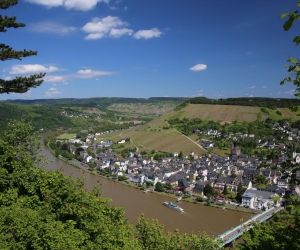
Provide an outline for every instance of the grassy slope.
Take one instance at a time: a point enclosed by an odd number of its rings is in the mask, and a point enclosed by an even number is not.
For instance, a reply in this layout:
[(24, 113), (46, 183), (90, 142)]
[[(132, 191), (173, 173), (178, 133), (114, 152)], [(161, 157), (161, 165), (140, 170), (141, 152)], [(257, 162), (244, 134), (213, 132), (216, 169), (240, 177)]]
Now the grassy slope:
[(297, 120), (299, 119), (296, 113), (287, 108), (280, 108), (279, 110), (282, 112), (283, 116), (278, 115), (275, 110), (268, 109), (269, 115), (262, 113), (259, 107), (242, 106), (220, 105), (198, 104), (189, 104), (188, 106), (181, 110), (177, 112), (171, 112), (166, 114), (161, 117), (162, 119), (177, 118), (181, 119), (185, 117), (188, 118), (199, 118), (205, 120), (212, 120), (218, 122), (226, 121), (231, 122), (235, 120), (240, 121), (244, 121), (248, 122), (255, 121), (259, 113), (264, 121), (269, 117), (276, 120), (286, 118), (290, 118), (293, 120)]
[[(206, 152), (193, 143), (193, 142), (173, 129), (163, 129), (163, 127), (167, 125), (165, 121), (170, 118), (199, 118), (205, 120), (212, 120), (220, 122), (224, 121), (231, 122), (235, 120), (240, 121), (245, 121), (249, 122), (255, 120), (259, 117), (264, 120), (268, 118), (268, 117), (276, 120), (284, 118), (290, 118), (293, 120), (299, 119), (297, 114), (288, 109), (279, 109), (283, 115), (281, 116), (276, 114), (276, 110), (267, 109), (269, 114), (262, 113), (261, 109), (258, 107), (240, 106), (218, 105), (195, 104), (191, 104), (179, 111), (171, 111), (152, 121), (136, 129), (132, 129), (120, 132), (108, 134), (102, 137), (107, 139), (111, 139), (116, 142), (120, 137), (124, 138), (129, 137), (138, 146), (140, 151), (144, 150), (149, 151), (153, 149), (168, 152), (178, 152), (182, 151), (185, 155), (193, 151), (198, 154), (202, 154)], [(218, 154), (224, 155), (228, 154), (230, 149), (221, 151), (215, 148), (214, 152)], [(193, 141), (197, 141), (197, 137), (189, 136)]]
[(199, 154), (202, 154), (206, 152), (184, 136), (172, 129), (163, 129), (161, 128), (167, 124), (162, 120), (156, 119), (138, 128), (118, 132), (110, 133), (105, 135), (101, 135), (98, 139), (98, 141), (103, 140), (111, 140), (115, 141), (115, 142), (121, 138), (129, 138), (139, 147), (139, 151), (144, 151), (157, 150), (167, 152), (178, 152), (182, 151), (186, 155), (192, 151)]

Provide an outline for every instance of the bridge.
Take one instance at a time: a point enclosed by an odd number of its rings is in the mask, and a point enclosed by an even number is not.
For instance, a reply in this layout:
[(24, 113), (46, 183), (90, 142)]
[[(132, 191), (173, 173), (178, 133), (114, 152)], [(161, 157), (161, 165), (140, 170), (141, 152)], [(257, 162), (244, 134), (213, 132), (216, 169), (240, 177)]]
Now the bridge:
[(269, 219), (276, 213), (284, 209), (283, 207), (273, 207), (256, 215), (251, 217), (250, 219), (234, 228), (232, 228), (229, 230), (221, 234), (216, 237), (216, 240), (222, 240), (222, 242), (220, 246), (222, 247), (230, 243), (240, 237), (243, 233), (247, 231), (253, 227), (252, 223), (261, 223)]

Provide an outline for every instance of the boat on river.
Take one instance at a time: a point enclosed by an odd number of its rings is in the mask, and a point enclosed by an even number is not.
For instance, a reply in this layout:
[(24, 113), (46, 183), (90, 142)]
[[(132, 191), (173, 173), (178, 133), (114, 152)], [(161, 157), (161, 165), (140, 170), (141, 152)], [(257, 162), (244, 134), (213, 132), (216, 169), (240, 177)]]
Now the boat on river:
[(169, 208), (173, 209), (177, 211), (184, 212), (183, 208), (182, 208), (171, 202), (168, 202), (166, 201), (162, 203), (163, 205)]
[(180, 201), (182, 200), (182, 197), (179, 197), (176, 199), (178, 203)]

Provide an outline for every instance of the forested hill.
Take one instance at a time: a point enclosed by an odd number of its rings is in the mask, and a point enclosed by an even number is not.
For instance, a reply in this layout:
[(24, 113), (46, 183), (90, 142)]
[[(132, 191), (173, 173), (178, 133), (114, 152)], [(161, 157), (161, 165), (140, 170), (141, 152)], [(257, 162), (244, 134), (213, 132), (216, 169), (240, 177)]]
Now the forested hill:
[(23, 119), (27, 121), (30, 121), (35, 128), (38, 129), (44, 128), (49, 130), (54, 129), (61, 127), (69, 127), (76, 126), (70, 118), (65, 116), (60, 115), (61, 111), (61, 107), (54, 105), (29, 106), (21, 105), (0, 103), (0, 126), (3, 130), (7, 127), (7, 122), (10, 120), (17, 119), (15, 120)]
[(54, 104), (75, 105), (79, 105), (94, 106), (99, 105), (105, 108), (112, 104), (117, 103), (150, 103), (169, 102), (173, 102), (180, 103), (184, 101), (188, 100), (188, 98), (180, 97), (161, 97), (139, 98), (132, 98), (112, 97), (97, 97), (93, 98), (73, 98), (51, 99), (46, 99), (24, 100), (7, 100), (2, 102), (8, 103), (21, 104), (25, 105), (40, 104)]
[(249, 97), (234, 98), (220, 99), (212, 99), (204, 97), (196, 97), (191, 99), (183, 97), (161, 97), (139, 98), (106, 97), (95, 97), (93, 98), (72, 98), (52, 99), (18, 100), (11, 100), (1, 101), (4, 103), (10, 103), (26, 105), (41, 104), (74, 105), (81, 105), (93, 107), (94, 106), (100, 106), (106, 108), (113, 104), (123, 103), (127, 104), (132, 103), (152, 103), (171, 102), (179, 104), (181, 103), (202, 104), (231, 105), (240, 106), (245, 106), (264, 107), (273, 109), (274, 108), (288, 108), (292, 106), (300, 106), (300, 99), (296, 98), (283, 98)]
[(226, 105), (245, 106), (264, 107), (273, 109), (274, 108), (288, 108), (292, 106), (299, 106), (300, 104), (300, 99), (296, 98), (290, 99), (292, 98), (277, 98), (255, 97), (251, 97), (253, 98), (247, 97), (236, 98), (218, 99), (211, 99), (204, 97), (196, 97), (189, 100), (190, 104), (207, 104)]

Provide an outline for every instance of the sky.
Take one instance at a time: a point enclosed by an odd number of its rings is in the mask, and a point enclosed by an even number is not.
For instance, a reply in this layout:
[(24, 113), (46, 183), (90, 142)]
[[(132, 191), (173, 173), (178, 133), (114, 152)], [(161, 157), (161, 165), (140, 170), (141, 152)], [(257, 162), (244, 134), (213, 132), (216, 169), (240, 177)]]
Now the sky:
[(258, 97), (295, 98), (294, 93), (296, 88), (291, 82), (281, 86), (279, 81), (289, 75), (285, 66), (289, 57), (298, 57), (300, 48), (292, 42), (299, 27), (298, 22), (287, 32), (283, 30), (284, 19), (280, 19), (280, 14), (297, 10), (297, 0), (142, 0), (19, 0), (18, 5), (0, 11), (0, 15), (16, 16), (18, 22), (26, 23), (26, 28), (10, 29), (5, 33), (1, 33), (1, 42), (11, 46), (16, 50), (30, 49), (38, 51), (38, 55), (17, 60), (9, 60), (1, 62), (1, 79), (8, 79), (43, 72), (47, 72), (42, 85), (23, 94), (0, 94), (0, 100), (13, 99), (85, 98), (94, 97), (131, 97), (138, 98), (161, 97), (191, 97), (202, 96), (215, 99), (234, 97)]

